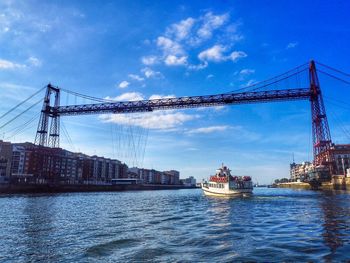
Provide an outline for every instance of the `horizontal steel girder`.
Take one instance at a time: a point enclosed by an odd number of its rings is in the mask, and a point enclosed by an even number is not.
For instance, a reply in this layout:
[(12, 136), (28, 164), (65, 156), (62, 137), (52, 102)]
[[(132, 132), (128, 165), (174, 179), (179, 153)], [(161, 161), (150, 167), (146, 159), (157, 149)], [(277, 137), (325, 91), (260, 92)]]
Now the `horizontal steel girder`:
[(171, 98), (166, 98), (149, 100), (118, 102), (112, 102), (92, 104), (61, 106), (55, 108), (51, 107), (50, 112), (63, 116), (74, 115), (111, 113), (116, 114), (142, 112), (150, 112), (156, 110), (178, 109), (185, 108), (206, 107), (233, 104), (240, 104), (257, 103), (277, 101), (300, 100), (310, 99), (311, 93), (309, 88), (301, 88), (299, 89), (292, 89), (278, 90), (262, 91), (235, 93), (229, 93), (213, 95), (198, 96)]

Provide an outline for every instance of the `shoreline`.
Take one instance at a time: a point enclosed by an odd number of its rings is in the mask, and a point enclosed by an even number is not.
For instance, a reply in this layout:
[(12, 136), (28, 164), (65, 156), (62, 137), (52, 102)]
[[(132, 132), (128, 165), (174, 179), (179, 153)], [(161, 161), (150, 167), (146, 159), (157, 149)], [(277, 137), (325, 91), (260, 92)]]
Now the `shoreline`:
[(321, 182), (317, 184), (312, 184), (304, 182), (292, 182), (280, 183), (275, 186), (278, 188), (291, 188), (300, 189), (321, 190), (350, 190), (350, 177), (338, 176), (332, 176), (332, 181), (328, 182)]
[(10, 194), (33, 193), (57, 193), (80, 192), (111, 192), (130, 191), (165, 190), (193, 189), (199, 188), (195, 186), (173, 185), (167, 185), (145, 184), (137, 184), (103, 185), (89, 185), (85, 184), (77, 185), (56, 185), (44, 184), (40, 185), (30, 184), (10, 184), (8, 185), (0, 185), (0, 194)]

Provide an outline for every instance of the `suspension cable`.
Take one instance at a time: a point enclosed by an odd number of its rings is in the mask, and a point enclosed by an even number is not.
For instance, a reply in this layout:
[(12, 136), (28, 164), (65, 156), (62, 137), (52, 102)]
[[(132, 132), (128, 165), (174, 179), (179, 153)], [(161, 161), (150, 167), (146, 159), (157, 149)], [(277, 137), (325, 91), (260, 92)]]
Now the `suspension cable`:
[(248, 91), (255, 91), (271, 85), (276, 84), (277, 84), (277, 83), (299, 74), (300, 73), (306, 70), (306, 68), (303, 69), (298, 71), (292, 74), (282, 78), (276, 80), (272, 82), (266, 83), (267, 81), (260, 82), (252, 85), (248, 87), (251, 87), (249, 88), (260, 85), (260, 84), (267, 83), (263, 85), (255, 88), (251, 90)]
[(318, 64), (322, 66), (332, 70), (336, 72), (344, 75), (350, 77), (350, 74), (346, 73), (342, 71), (329, 66), (321, 63), (317, 61), (317, 65)]
[(326, 75), (335, 79), (337, 79), (337, 80), (350, 85), (350, 82), (345, 80), (333, 75), (333, 74), (328, 73), (319, 69), (317, 69), (318, 72), (322, 72), (321, 73)]
[(10, 123), (15, 120), (22, 115), (27, 112), (31, 109), (37, 105), (42, 102), (42, 99), (41, 99), (29, 107), (28, 108), (17, 115), (10, 120), (8, 121), (0, 127), (0, 129), (4, 128), (6, 126)]
[(68, 142), (75, 152), (76, 152), (76, 149), (70, 136), (67, 130), (63, 121), (61, 119), (62, 128), (63, 132), (66, 137)]
[(116, 101), (105, 99), (100, 98), (87, 95), (86, 95), (72, 91), (65, 89), (61, 88), (61, 90), (65, 92), (73, 95), (76, 96), (86, 99), (87, 99), (98, 102), (114, 102)]
[(11, 129), (6, 132), (7, 133), (17, 132), (19, 130), (24, 126), (25, 126), (29, 123), (33, 121), (40, 116), (40, 113), (37, 114), (33, 117), (31, 118), (26, 122), (25, 123), (15, 127)]
[[(34, 120), (38, 118), (41, 115), (39, 114), (36, 116), (35, 116), (20, 127), (18, 127), (18, 129), (14, 131), (14, 133), (5, 139), (9, 139), (18, 135), (22, 133), (27, 130), (28, 127), (30, 126), (30, 127), (34, 126), (35, 124)], [(31, 123), (31, 126), (30, 125)]]
[(14, 110), (21, 106), (22, 105), (26, 102), (28, 101), (35, 96), (45, 89), (47, 87), (43, 87), (23, 101), (18, 104), (12, 108), (2, 115), (0, 116), (0, 120), (1, 119), (6, 116)]
[[(278, 82), (286, 79), (296, 75), (306, 70), (307, 69), (306, 65), (308, 65), (308, 63), (305, 63), (301, 65), (279, 75), (266, 80), (255, 83), (246, 87), (229, 92), (226, 93), (230, 93), (239, 91), (252, 88), (262, 84), (264, 84), (263, 86), (255, 88), (255, 89), (248, 91), (252, 91), (257, 90), (270, 85), (274, 84)], [(297, 69), (297, 72), (290, 74), (292, 72), (296, 71)], [(301, 70), (299, 69), (302, 68)]]

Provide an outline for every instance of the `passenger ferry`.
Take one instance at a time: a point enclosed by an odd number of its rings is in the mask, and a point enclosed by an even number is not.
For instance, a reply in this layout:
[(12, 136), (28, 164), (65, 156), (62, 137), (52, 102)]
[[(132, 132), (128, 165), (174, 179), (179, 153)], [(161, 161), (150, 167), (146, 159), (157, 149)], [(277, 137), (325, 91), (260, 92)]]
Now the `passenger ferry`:
[(210, 177), (209, 181), (202, 183), (202, 188), (203, 192), (207, 195), (218, 196), (226, 196), (247, 195), (252, 194), (253, 188), (253, 184), (250, 176), (232, 176), (230, 169), (222, 164), (222, 167), (216, 170), (216, 174)]

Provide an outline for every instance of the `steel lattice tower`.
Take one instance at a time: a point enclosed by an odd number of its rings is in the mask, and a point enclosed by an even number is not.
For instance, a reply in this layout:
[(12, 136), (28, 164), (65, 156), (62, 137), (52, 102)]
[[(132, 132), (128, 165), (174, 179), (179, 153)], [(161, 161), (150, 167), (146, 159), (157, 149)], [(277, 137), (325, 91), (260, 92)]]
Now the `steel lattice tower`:
[[(60, 105), (60, 88), (54, 87), (50, 84), (48, 84), (44, 100), (40, 118), (35, 139), (35, 144), (41, 146), (46, 146), (54, 148), (59, 148), (59, 142), (60, 120), (59, 122), (60, 117), (56, 110)], [(54, 107), (50, 106), (51, 98), (52, 93), (54, 96)], [(50, 131), (48, 135), (48, 133), (49, 121), (50, 123)], [(51, 123), (50, 121), (51, 118)]]
[(317, 165), (325, 164), (329, 164), (333, 162), (333, 157), (330, 150), (332, 145), (331, 136), (322, 95), (318, 78), (315, 64), (314, 60), (310, 62), (309, 70), (310, 92), (311, 92), (310, 99), (311, 104), (312, 126), (313, 147), (314, 159), (314, 164)]

